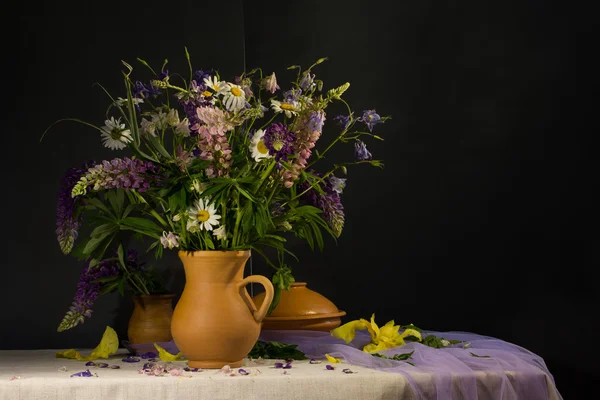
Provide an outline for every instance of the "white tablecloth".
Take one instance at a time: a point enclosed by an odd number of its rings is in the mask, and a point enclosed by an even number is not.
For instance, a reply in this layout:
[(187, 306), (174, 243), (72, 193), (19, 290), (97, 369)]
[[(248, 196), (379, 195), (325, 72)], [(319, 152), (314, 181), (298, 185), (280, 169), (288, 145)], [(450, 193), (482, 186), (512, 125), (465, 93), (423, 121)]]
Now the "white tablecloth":
[[(334, 399), (344, 400), (363, 399), (415, 399), (416, 395), (407, 380), (401, 374), (378, 371), (346, 364), (333, 364), (336, 370), (330, 371), (325, 368), (326, 362), (311, 365), (308, 361), (293, 361), (291, 369), (278, 369), (272, 367), (276, 360), (247, 361), (244, 368), (252, 373), (246, 376), (229, 376), (213, 370), (204, 370), (200, 372), (185, 372), (185, 377), (166, 376), (162, 377), (150, 376), (138, 373), (144, 362), (128, 363), (120, 361), (125, 355), (125, 350), (107, 360), (96, 361), (120, 365), (120, 369), (103, 369), (95, 367), (86, 367), (84, 362), (55, 358), (56, 350), (0, 351), (0, 400), (104, 400), (108, 399), (149, 400), (153, 399), (170, 400), (204, 399), (208, 400), (255, 399), (267, 400)], [(500, 378), (491, 374), (477, 372), (477, 379), (479, 388), (478, 399), (506, 399), (493, 389), (496, 381), (500, 385)], [(412, 377), (425, 394), (434, 393), (432, 375), (419, 372)], [(70, 377), (70, 375), (88, 369), (98, 376), (88, 378)], [(555, 387), (548, 381), (549, 399), (559, 399)], [(347, 374), (343, 372), (344, 367), (357, 373)], [(536, 379), (545, 374), (540, 370), (539, 374), (530, 378)], [(185, 362), (177, 362), (173, 364), (184, 368)], [(455, 393), (454, 399), (462, 399), (460, 393)], [(68, 372), (59, 371), (64, 366)], [(506, 372), (510, 379), (512, 373)]]

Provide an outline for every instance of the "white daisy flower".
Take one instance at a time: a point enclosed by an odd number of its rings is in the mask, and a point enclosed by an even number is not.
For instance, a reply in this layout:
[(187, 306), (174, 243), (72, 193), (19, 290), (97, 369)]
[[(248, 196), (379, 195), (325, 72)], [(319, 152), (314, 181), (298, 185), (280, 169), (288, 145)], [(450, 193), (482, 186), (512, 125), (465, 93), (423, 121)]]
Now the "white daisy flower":
[(133, 139), (129, 130), (125, 128), (125, 124), (120, 124), (120, 118), (116, 120), (112, 116), (111, 119), (105, 121), (105, 126), (101, 127), (102, 132), (101, 139), (105, 147), (109, 148), (113, 150), (120, 150), (126, 147), (128, 143), (132, 142)]
[(172, 249), (175, 247), (179, 247), (179, 242), (178, 244), (179, 237), (172, 232), (169, 232), (163, 231), (162, 237), (160, 239), (161, 243), (163, 247), (168, 249)]
[(269, 150), (265, 145), (263, 139), (265, 133), (262, 129), (256, 131), (253, 136), (250, 144), (249, 149), (253, 158), (257, 163), (263, 159), (267, 159), (272, 157), (272, 155), (269, 155)]
[[(204, 78), (204, 82), (208, 88), (212, 89), (216, 94), (217, 94), (221, 93), (226, 86), (227, 85), (226, 83), (222, 81), (218, 81), (217, 76), (212, 76), (214, 77)], [(206, 96), (204, 97), (208, 97), (210, 96)]]
[(142, 133), (148, 134), (154, 137), (156, 137), (156, 124), (153, 122), (144, 118), (142, 118), (141, 123), (141, 129)]
[(284, 112), (287, 117), (290, 118), (294, 115), (298, 115), (298, 108), (297, 104), (291, 103), (282, 102), (275, 100), (271, 100), (271, 106), (273, 110), (277, 113), (279, 113)]
[(220, 239), (226, 239), (227, 237), (227, 235), (225, 225), (221, 225), (221, 226), (213, 231), (213, 235), (217, 238), (216, 239), (222, 240)]
[(198, 199), (195, 203), (188, 211), (189, 220), (187, 224), (187, 229), (192, 232), (194, 232), (189, 228), (197, 227), (197, 229), (203, 229), (209, 231), (213, 231), (213, 226), (218, 225), (218, 221), (222, 217), (216, 214), (216, 210), (214, 204), (209, 204), (210, 200), (208, 199)]
[(222, 93), (224, 94), (223, 103), (227, 109), (227, 110), (237, 112), (244, 108), (245, 104), (246, 104), (245, 93), (241, 86), (229, 83), (227, 83), (225, 88)]

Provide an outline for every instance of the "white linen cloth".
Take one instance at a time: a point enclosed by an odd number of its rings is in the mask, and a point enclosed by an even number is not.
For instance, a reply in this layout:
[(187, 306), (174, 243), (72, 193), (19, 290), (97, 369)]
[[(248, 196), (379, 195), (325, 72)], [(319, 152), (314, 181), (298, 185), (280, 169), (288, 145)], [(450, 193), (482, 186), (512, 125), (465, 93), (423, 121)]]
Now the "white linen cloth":
[[(231, 376), (220, 373), (216, 370), (205, 370), (198, 372), (184, 372), (185, 377), (167, 376), (160, 377), (144, 375), (138, 372), (147, 360), (136, 363), (125, 363), (120, 360), (126, 356), (126, 350), (120, 349), (118, 355), (94, 361), (120, 365), (120, 369), (86, 367), (85, 362), (55, 358), (56, 350), (0, 350), (0, 400), (149, 400), (153, 399), (170, 400), (204, 399), (209, 400), (229, 400), (234, 399), (255, 400), (299, 400), (408, 399), (417, 399), (409, 383), (401, 374), (378, 371), (346, 364), (332, 364), (336, 370), (326, 370), (327, 361), (317, 364), (310, 364), (308, 360), (292, 362), (292, 369), (277, 369), (272, 366), (277, 360), (246, 361), (244, 368), (252, 374)], [(478, 399), (506, 399), (494, 389), (501, 381), (495, 374), (477, 372)], [(412, 377), (426, 395), (434, 393), (432, 375), (419, 372)], [(69, 377), (73, 374), (88, 369), (99, 377)], [(553, 384), (548, 380), (549, 399), (559, 399)], [(186, 362), (174, 362), (177, 367), (186, 367)], [(345, 374), (343, 368), (349, 368), (356, 373)], [(530, 378), (537, 379), (545, 373), (540, 370), (539, 374)], [(460, 393), (456, 392), (453, 398), (462, 399)], [(506, 372), (510, 379), (515, 373)], [(64, 366), (68, 372), (59, 371)], [(82, 355), (91, 351), (81, 350)]]

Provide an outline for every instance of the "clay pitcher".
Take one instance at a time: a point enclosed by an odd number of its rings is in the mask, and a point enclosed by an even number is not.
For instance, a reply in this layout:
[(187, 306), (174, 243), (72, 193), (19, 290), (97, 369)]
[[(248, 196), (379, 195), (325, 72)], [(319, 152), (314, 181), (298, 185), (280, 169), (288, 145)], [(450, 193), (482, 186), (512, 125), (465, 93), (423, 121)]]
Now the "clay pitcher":
[(134, 310), (128, 324), (128, 337), (131, 344), (144, 344), (158, 342), (168, 342), (172, 340), (171, 331), (170, 329), (173, 310), (172, 302), (175, 294), (143, 295), (133, 297), (134, 305)]
[[(182, 295), (175, 308), (172, 320), (171, 329), (173, 340), (192, 368), (220, 368), (224, 366), (239, 367), (257, 340), (260, 333), (262, 322), (273, 299), (274, 290), (270, 280), (264, 276), (254, 275), (243, 278), (244, 267), (251, 254), (247, 251), (200, 251), (190, 252), (180, 251), (179, 255), (184, 265), (186, 281)], [(265, 299), (260, 308), (257, 308), (246, 290), (246, 285), (252, 282), (262, 284), (265, 288)]]

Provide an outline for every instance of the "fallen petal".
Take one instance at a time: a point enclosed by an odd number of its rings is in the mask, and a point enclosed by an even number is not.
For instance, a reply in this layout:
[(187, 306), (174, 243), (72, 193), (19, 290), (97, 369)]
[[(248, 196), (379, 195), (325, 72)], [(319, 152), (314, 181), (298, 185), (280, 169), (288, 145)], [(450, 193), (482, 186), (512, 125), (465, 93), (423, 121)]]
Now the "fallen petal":
[(153, 352), (149, 351), (151, 352), (146, 352), (138, 356), (142, 358), (143, 359), (155, 358), (159, 355), (157, 353)]
[(232, 372), (232, 370), (230, 366), (229, 365), (225, 365), (217, 372), (222, 373), (228, 374)]
[(274, 365), (275, 368), (283, 368), (283, 363), (280, 362), (276, 362)]
[(110, 365), (110, 368), (113, 369), (120, 369), (120, 366), (118, 365)]
[(249, 372), (244, 369), (241, 369), (241, 367), (238, 371), (239, 374), (242, 375), (248, 375), (251, 373)]
[(356, 372), (353, 371), (348, 368), (345, 368), (341, 371), (347, 374), (351, 374)]
[(120, 361), (131, 363), (138, 362), (140, 361), (140, 359), (135, 357), (129, 356), (125, 358)]
[(107, 368), (108, 366), (108, 364), (106, 363), (99, 363), (96, 365), (100, 368)]
[(336, 369), (332, 366), (328, 364), (326, 366), (327, 371), (328, 370), (333, 370)]
[(10, 378), (10, 381), (19, 380), (23, 378), (20, 376), (14, 376)]
[(93, 361), (89, 361), (87, 362), (86, 362), (85, 366), (96, 366), (96, 363), (92, 362)]
[(317, 360), (313, 358), (314, 359), (312, 359), (308, 362), (311, 364), (319, 364), (323, 362), (321, 360)]
[(291, 369), (292, 367), (291, 363), (287, 363), (281, 368), (286, 369)]
[(71, 375), (70, 377), (90, 377), (95, 376), (90, 372), (89, 368), (88, 370), (76, 373)]

